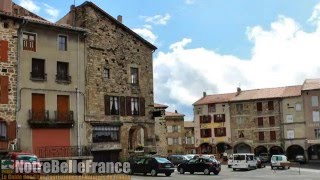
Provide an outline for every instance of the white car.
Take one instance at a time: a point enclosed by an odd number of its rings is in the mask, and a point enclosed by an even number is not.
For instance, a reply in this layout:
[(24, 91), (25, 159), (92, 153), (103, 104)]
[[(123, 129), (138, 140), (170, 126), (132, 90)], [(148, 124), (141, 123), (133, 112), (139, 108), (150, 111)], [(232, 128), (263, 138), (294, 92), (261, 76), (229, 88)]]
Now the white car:
[(255, 158), (254, 154), (248, 153), (240, 153), (236, 154), (233, 154), (233, 160), (232, 167), (235, 172), (238, 169), (244, 169), (248, 170), (253, 169), (257, 169), (257, 160)]
[(290, 162), (288, 161), (286, 156), (284, 155), (273, 155), (271, 158), (271, 169), (278, 168), (280, 167), (284, 169), (286, 168), (289, 169), (290, 167)]
[(227, 165), (228, 163), (228, 168), (231, 168), (233, 163), (233, 156), (232, 155), (228, 158), (228, 162)]

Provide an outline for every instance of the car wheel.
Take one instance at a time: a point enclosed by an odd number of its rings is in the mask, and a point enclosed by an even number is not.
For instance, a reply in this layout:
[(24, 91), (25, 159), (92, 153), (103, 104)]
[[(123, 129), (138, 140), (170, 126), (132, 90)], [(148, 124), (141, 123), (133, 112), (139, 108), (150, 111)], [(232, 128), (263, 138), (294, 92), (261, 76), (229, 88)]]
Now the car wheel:
[(180, 174), (184, 174), (185, 172), (183, 168), (180, 168), (179, 171)]
[(190, 174), (194, 174), (193, 170), (192, 172), (191, 170)]
[(165, 173), (166, 176), (170, 176), (172, 174), (170, 173)]
[(229, 165), (228, 164), (228, 168), (231, 168), (233, 166)]
[(272, 171), (274, 168), (272, 165), (271, 167)]
[(151, 172), (151, 176), (157, 176), (157, 171), (154, 169), (152, 169)]
[(205, 169), (203, 170), (205, 171), (203, 171), (205, 175), (209, 175), (210, 174), (210, 170), (207, 168)]
[(219, 174), (219, 171), (213, 171), (214, 174), (217, 175)]
[(131, 168), (129, 171), (129, 175), (133, 175), (134, 173)]

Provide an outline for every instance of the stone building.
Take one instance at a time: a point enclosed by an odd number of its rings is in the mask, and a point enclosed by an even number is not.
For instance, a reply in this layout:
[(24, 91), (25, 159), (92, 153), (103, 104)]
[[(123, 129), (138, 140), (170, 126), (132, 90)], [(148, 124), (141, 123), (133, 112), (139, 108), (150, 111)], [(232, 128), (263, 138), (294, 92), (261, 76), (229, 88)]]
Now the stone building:
[(168, 106), (160, 104), (154, 103), (154, 110), (155, 128), (155, 132), (156, 144), (157, 154), (164, 156), (167, 156), (167, 151), (168, 153), (167, 146), (167, 137), (166, 139), (167, 129), (165, 117), (165, 111)]
[(232, 148), (231, 147), (230, 115), (228, 101), (235, 95), (234, 93), (226, 94), (208, 95), (204, 92), (203, 97), (194, 103), (194, 110), (195, 128), (199, 130), (195, 135), (196, 138), (195, 145), (197, 148), (199, 154), (215, 154), (219, 155)]
[(168, 155), (173, 154), (184, 154), (185, 152), (184, 145), (185, 140), (184, 121), (184, 115), (177, 112), (178, 111), (172, 112), (170, 112), (166, 111), (165, 114), (166, 129), (167, 131), (166, 135), (167, 141), (167, 153)]
[(197, 152), (197, 147), (195, 145), (195, 125), (194, 121), (184, 121), (185, 140), (185, 154), (196, 154)]
[(303, 84), (302, 91), (303, 105), (305, 121), (306, 121), (306, 130), (305, 128), (306, 137), (305, 141), (306, 145), (307, 156), (309, 160), (320, 160), (320, 114), (319, 116), (320, 108), (319, 100), (320, 94), (320, 79), (307, 79)]
[(85, 85), (86, 109), (85, 114), (86, 122), (89, 126), (86, 139), (92, 146), (92, 153), (94, 157), (94, 161), (117, 161), (121, 157), (126, 158), (129, 154), (141, 149), (145, 152), (155, 152), (154, 120), (152, 116), (153, 108), (153, 78), (152, 55), (156, 47), (142, 38), (122, 23), (122, 17), (118, 15), (118, 20), (114, 18), (103, 10), (91, 2), (87, 1), (77, 7), (71, 6), (71, 11), (57, 23), (73, 25), (84, 28), (89, 30), (86, 40), (86, 70), (85, 68), (86, 76)]

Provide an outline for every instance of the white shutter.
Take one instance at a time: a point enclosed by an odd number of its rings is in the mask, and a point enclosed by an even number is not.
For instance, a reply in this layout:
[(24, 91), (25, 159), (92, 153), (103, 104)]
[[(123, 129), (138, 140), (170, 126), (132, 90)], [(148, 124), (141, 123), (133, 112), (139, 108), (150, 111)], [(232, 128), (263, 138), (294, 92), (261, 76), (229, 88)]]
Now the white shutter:
[(319, 112), (320, 111), (313, 111), (313, 122), (319, 122), (320, 121)]
[(312, 100), (312, 106), (315, 107), (319, 105), (318, 98), (318, 96), (312, 96), (311, 99), (312, 97), (311, 102)]
[(171, 138), (166, 139), (168, 140), (168, 145), (172, 145), (173, 143), (173, 139)]
[(185, 140), (185, 144), (188, 144), (188, 137), (186, 137)]
[(294, 130), (287, 130), (287, 138), (289, 139), (293, 139), (294, 137)]
[(286, 119), (287, 123), (293, 123), (293, 115), (286, 115)]
[(172, 132), (172, 126), (167, 126), (167, 132), (170, 133)]
[(178, 132), (181, 132), (181, 126), (178, 126)]
[(194, 137), (191, 137), (191, 144), (194, 144)]
[(297, 112), (298, 111), (301, 111), (302, 109), (302, 105), (299, 103), (297, 103), (295, 108)]
[(183, 138), (179, 137), (179, 145), (183, 144), (182, 143), (182, 139)]

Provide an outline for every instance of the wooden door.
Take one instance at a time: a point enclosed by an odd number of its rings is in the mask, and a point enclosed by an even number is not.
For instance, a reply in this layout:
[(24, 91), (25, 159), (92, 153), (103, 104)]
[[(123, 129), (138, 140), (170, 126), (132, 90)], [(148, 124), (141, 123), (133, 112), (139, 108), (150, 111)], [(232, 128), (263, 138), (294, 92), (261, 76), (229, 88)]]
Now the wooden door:
[(67, 95), (58, 95), (57, 98), (57, 113), (58, 117), (57, 117), (58, 119), (56, 120), (61, 121), (66, 121), (70, 120), (69, 115), (69, 96)]
[(45, 120), (45, 95), (43, 94), (34, 94), (33, 92), (32, 97), (32, 119), (35, 120)]

